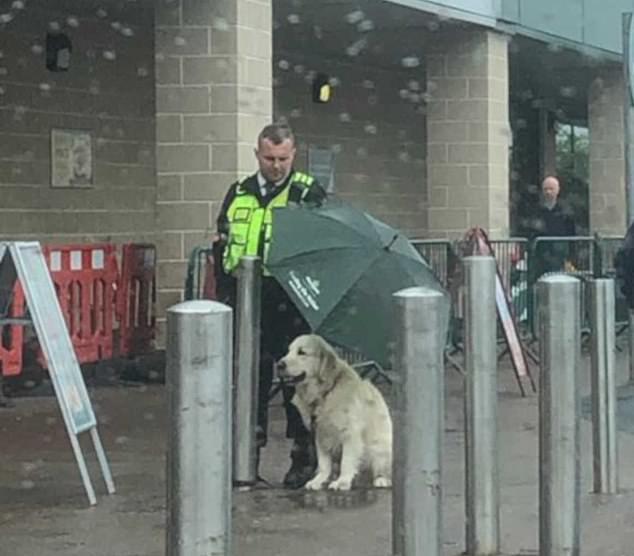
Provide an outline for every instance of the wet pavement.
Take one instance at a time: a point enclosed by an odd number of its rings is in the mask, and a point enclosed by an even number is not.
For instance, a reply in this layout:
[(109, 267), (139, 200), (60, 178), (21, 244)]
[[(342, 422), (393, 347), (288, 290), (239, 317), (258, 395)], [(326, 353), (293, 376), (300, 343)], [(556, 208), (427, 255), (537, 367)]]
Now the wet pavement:
[[(99, 428), (111, 465), (118, 493), (107, 497), (88, 437), (81, 439), (98, 497), (98, 506), (89, 508), (55, 399), (47, 396), (16, 398), (15, 408), (0, 409), (0, 554), (25, 556), (72, 555), (107, 556), (164, 556), (166, 399), (163, 385), (104, 385), (89, 389), (100, 424)], [(390, 555), (391, 492), (360, 488), (348, 493), (289, 491), (276, 488), (234, 493), (233, 520), (234, 556), (386, 556)], [(505, 554), (537, 554), (538, 538), (537, 396), (520, 399), (509, 368), (500, 369), (500, 454), (502, 546)], [(619, 412), (620, 469), (622, 493), (610, 499), (591, 495), (591, 465), (590, 422), (582, 420), (582, 555), (629, 556), (634, 553), (634, 468), (629, 464), (634, 458), (634, 387), (620, 389)], [(444, 450), (444, 523), (445, 555), (456, 556), (464, 550), (464, 486), (461, 378), (455, 371), (447, 370), (447, 411)], [(278, 485), (287, 467), (289, 444), (283, 437), (284, 426), (280, 406), (272, 408), (271, 439), (263, 454), (262, 476)], [(619, 355), (620, 384), (625, 382), (625, 359)], [(588, 373), (586, 357), (583, 372), (586, 386)]]

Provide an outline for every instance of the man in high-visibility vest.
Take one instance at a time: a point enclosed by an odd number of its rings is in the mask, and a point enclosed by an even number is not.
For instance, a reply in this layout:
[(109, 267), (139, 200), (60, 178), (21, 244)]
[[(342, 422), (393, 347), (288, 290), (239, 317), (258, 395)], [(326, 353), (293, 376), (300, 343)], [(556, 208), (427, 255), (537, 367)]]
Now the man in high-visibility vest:
[[(294, 170), (293, 165), (296, 151), (294, 134), (286, 124), (270, 124), (259, 133), (255, 153), (259, 168), (256, 173), (232, 185), (227, 192), (217, 221), (219, 238), (214, 247), (218, 299), (235, 307), (236, 282), (234, 273), (243, 255), (258, 255), (263, 259), (260, 369), (257, 440), (258, 450), (266, 444), (268, 424), (268, 396), (272, 386), (274, 362), (283, 356), (291, 340), (297, 335), (308, 332), (308, 326), (283, 289), (266, 271), (266, 263), (273, 225), (273, 209), (291, 204), (320, 204), (326, 196), (326, 192), (313, 177)], [(294, 390), (284, 386), (283, 391), (287, 421), (287, 437), (294, 440), (291, 456), (291, 466), (284, 478), (284, 485), (290, 488), (300, 488), (312, 477), (316, 464), (314, 445), (310, 432), (305, 428), (297, 409), (290, 403)]]

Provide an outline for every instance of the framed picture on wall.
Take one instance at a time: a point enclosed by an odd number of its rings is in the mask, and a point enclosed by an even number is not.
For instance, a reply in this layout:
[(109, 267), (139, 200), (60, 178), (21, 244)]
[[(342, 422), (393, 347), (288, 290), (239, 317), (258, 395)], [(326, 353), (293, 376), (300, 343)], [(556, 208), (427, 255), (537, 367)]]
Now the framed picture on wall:
[(92, 132), (85, 130), (51, 129), (51, 187), (75, 188), (90, 187), (94, 184)]

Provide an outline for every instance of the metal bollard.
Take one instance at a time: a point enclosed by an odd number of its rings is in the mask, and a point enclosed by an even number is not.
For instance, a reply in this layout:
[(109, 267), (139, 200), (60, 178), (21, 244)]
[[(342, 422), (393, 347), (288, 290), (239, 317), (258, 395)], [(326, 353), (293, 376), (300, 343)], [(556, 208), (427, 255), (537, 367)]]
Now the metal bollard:
[(618, 455), (617, 450), (615, 358), (615, 294), (614, 279), (596, 279), (591, 282), (591, 299), (592, 353), (591, 359), (593, 446), (593, 485), (595, 493), (614, 494), (618, 491)]
[(539, 501), (540, 523), (540, 556), (578, 556), (580, 532), (579, 503), (580, 493), (579, 448), (579, 396), (577, 388), (577, 374), (580, 368), (580, 282), (575, 278), (563, 275), (553, 275), (538, 280), (538, 300), (540, 316), (540, 353), (541, 371), (539, 404), (540, 426), (539, 458), (540, 466), (540, 488)]
[(243, 256), (240, 261), (238, 272), (238, 283), (236, 315), (236, 327), (237, 333), (236, 344), (234, 390), (233, 447), (233, 480), (236, 485), (246, 486), (255, 484), (257, 480), (257, 457), (256, 432), (258, 409), (260, 343), (261, 283), (261, 262), (259, 257)]
[(186, 301), (167, 310), (167, 344), (168, 440), (167, 475), (167, 556), (227, 556), (231, 554), (231, 385), (232, 363), (232, 309), (215, 301)]
[(427, 288), (408, 288), (394, 294), (398, 317), (396, 363), (400, 375), (396, 383), (396, 397), (393, 472), (392, 522), (393, 556), (439, 556), (443, 553), (442, 530), (442, 443), (444, 428), (444, 367), (443, 358), (448, 320), (448, 300), (441, 292)]
[(497, 555), (499, 551), (499, 478), (497, 444), (497, 387), (496, 316), (495, 293), (496, 266), (493, 257), (474, 257), (464, 258), (466, 291), (465, 302), (465, 450), (466, 502), (466, 547), (468, 556), (482, 556)]

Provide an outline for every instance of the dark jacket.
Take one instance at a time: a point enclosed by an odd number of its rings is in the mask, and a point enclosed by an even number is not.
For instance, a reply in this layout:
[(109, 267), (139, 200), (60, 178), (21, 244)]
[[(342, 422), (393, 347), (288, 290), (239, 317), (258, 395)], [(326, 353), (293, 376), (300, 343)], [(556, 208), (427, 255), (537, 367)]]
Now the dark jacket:
[(621, 290), (626, 299), (630, 309), (634, 309), (634, 223), (629, 226), (623, 246), (616, 254), (614, 263), (615, 267), (617, 281), (617, 285)]
[[(549, 209), (544, 206), (540, 206), (535, 218), (531, 238), (546, 237), (558, 237), (575, 236), (576, 232), (574, 222), (572, 218), (558, 201), (553, 208)], [(535, 265), (538, 279), (543, 273), (558, 272), (563, 271), (566, 260), (574, 259), (574, 246), (565, 240), (557, 241), (556, 240), (540, 242), (536, 245), (535, 254), (536, 258)]]
[(576, 236), (575, 223), (571, 216), (558, 201), (553, 208), (549, 209), (544, 206), (540, 206), (535, 219), (533, 237), (546, 236)]

